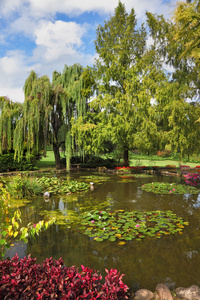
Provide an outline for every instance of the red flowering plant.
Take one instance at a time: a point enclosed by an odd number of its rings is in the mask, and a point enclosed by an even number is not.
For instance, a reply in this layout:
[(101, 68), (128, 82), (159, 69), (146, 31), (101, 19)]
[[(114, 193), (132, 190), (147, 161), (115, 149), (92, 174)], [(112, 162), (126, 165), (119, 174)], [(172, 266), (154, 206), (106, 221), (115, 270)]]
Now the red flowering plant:
[(180, 169), (183, 170), (189, 170), (190, 168), (190, 166), (186, 165), (180, 165)]
[(196, 186), (194, 187), (200, 186), (200, 175), (197, 173), (188, 173), (185, 175), (184, 176), (186, 184), (188, 184), (192, 186)]
[(195, 167), (197, 172), (200, 172), (200, 165), (196, 166)]
[(29, 256), (20, 260), (16, 254), (15, 257), (10, 260), (5, 260), (0, 262), (0, 291), (1, 299), (70, 299), (95, 299), (103, 300), (114, 299), (127, 299), (127, 293), (129, 288), (122, 281), (123, 276), (116, 270), (111, 269), (110, 271), (106, 270), (107, 274), (105, 281), (102, 285), (102, 276), (97, 272), (82, 265), (80, 273), (75, 266), (69, 267), (64, 266), (64, 263), (61, 258), (59, 260), (47, 259), (41, 264), (37, 264), (35, 257), (34, 259)]
[(120, 175), (124, 175), (119, 177), (126, 178), (130, 178), (135, 176), (130, 176), (130, 174), (139, 173), (147, 167), (143, 166), (140, 166), (142, 167), (136, 166), (130, 166), (126, 167), (118, 167), (114, 168), (116, 169), (116, 174)]

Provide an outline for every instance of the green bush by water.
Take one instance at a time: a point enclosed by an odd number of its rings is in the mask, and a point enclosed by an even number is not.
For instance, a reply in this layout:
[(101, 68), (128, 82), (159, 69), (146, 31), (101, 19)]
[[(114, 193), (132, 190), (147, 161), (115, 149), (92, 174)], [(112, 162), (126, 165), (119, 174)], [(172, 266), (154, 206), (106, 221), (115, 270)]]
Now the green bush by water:
[(76, 192), (85, 191), (89, 189), (89, 184), (84, 182), (70, 181), (64, 180), (57, 178), (51, 177), (53, 178), (43, 177), (34, 179), (29, 177), (23, 176), (23, 177), (19, 175), (20, 176), (14, 176), (10, 179), (12, 180), (6, 184), (6, 190), (10, 193), (11, 197), (18, 199), (26, 198), (27, 197), (29, 198), (35, 195), (41, 195), (46, 191), (50, 193), (51, 194), (61, 194), (72, 193)]
[(17, 170), (23, 171), (28, 170), (33, 170), (34, 168), (34, 164), (31, 162), (24, 159), (23, 160), (19, 162), (16, 160), (14, 160), (14, 155), (13, 153), (9, 153), (9, 154), (0, 155), (0, 172), (3, 172)]

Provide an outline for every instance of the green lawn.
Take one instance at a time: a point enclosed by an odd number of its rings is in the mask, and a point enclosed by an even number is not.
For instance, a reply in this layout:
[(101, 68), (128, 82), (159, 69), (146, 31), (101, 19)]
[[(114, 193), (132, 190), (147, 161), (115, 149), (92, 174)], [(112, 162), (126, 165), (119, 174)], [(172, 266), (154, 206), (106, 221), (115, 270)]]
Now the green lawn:
[(180, 163), (182, 165), (187, 165), (191, 167), (194, 167), (199, 164), (197, 163), (187, 162), (183, 162), (172, 160), (162, 160), (148, 159), (150, 160), (144, 159), (136, 159), (132, 158), (131, 160), (130, 158), (130, 166), (156, 166), (165, 167), (167, 165), (175, 165), (176, 167), (180, 167)]
[[(157, 156), (149, 157), (141, 155), (142, 156), (138, 155), (131, 154), (130, 157), (130, 166), (159, 166), (164, 167), (167, 165), (174, 165), (177, 167), (181, 166), (180, 165), (180, 161), (176, 160), (168, 159), (161, 159), (163, 158)], [(37, 167), (42, 168), (55, 168), (55, 162), (54, 155), (53, 151), (47, 151), (47, 153), (46, 157), (44, 157), (37, 163)], [(181, 162), (182, 165), (187, 165), (191, 167), (195, 167), (196, 165), (200, 165), (200, 161), (198, 164), (198, 162), (192, 163), (194, 162)]]
[(40, 168), (55, 168), (55, 160), (53, 151), (47, 151), (46, 157), (44, 157), (39, 161), (38, 161), (36, 166)]

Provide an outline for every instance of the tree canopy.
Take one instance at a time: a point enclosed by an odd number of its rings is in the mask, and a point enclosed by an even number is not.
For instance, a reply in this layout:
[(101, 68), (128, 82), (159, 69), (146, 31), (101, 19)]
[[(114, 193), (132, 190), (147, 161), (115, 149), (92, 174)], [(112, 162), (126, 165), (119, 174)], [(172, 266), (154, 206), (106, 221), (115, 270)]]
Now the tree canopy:
[[(98, 96), (90, 103), (90, 107), (93, 112), (98, 114), (94, 118), (89, 115), (89, 122), (85, 119), (80, 119), (74, 130), (79, 132), (79, 138), (78, 142), (80, 146), (84, 143), (84, 147), (89, 150), (98, 152), (108, 139), (115, 143), (124, 153), (124, 158), (125, 164), (128, 164), (128, 151), (133, 144), (134, 135), (137, 129), (134, 118), (136, 110), (133, 101), (127, 93), (127, 83), (130, 76), (130, 71), (138, 82), (141, 71), (138, 64), (145, 50), (146, 40), (146, 32), (143, 25), (138, 29), (136, 28), (137, 22), (134, 9), (131, 10), (130, 15), (126, 11), (125, 6), (120, 1), (113, 16), (109, 20), (104, 23), (104, 26), (99, 25), (97, 29), (97, 36), (95, 42), (96, 51), (99, 56), (95, 63), (95, 71), (98, 91), (97, 92)], [(89, 136), (91, 141), (87, 146), (87, 141), (83, 141), (83, 136)]]
[(81, 65), (77, 64), (69, 67), (65, 66), (62, 74), (54, 71), (52, 81), (46, 76), (38, 77), (36, 73), (32, 70), (24, 85), (25, 100), (23, 105), (14, 104), (3, 97), (1, 100), (1, 107), (0, 130), (2, 131), (1, 150), (10, 150), (12, 146), (15, 151), (15, 157), (21, 160), (25, 152), (28, 159), (31, 155), (41, 151), (45, 154), (47, 145), (52, 145), (55, 156), (56, 167), (61, 168), (60, 153), (60, 147), (65, 151), (67, 162), (67, 169), (69, 166), (72, 144), (71, 133), (71, 119), (84, 115), (87, 108), (87, 103), (88, 99), (93, 92), (94, 81), (92, 77), (92, 73), (89, 67), (84, 69)]

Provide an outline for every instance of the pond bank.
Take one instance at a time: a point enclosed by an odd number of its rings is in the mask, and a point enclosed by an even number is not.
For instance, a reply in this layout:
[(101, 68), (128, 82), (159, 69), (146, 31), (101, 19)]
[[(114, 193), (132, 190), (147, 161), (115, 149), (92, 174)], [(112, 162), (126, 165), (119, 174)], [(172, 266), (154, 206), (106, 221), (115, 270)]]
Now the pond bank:
[(128, 299), (139, 300), (184, 300), (199, 300), (200, 298), (200, 289), (197, 285), (193, 285), (187, 288), (180, 287), (171, 292), (168, 287), (164, 284), (158, 284), (156, 287), (154, 294), (152, 291), (145, 289), (141, 289), (137, 291), (134, 295), (130, 296), (130, 298)]

